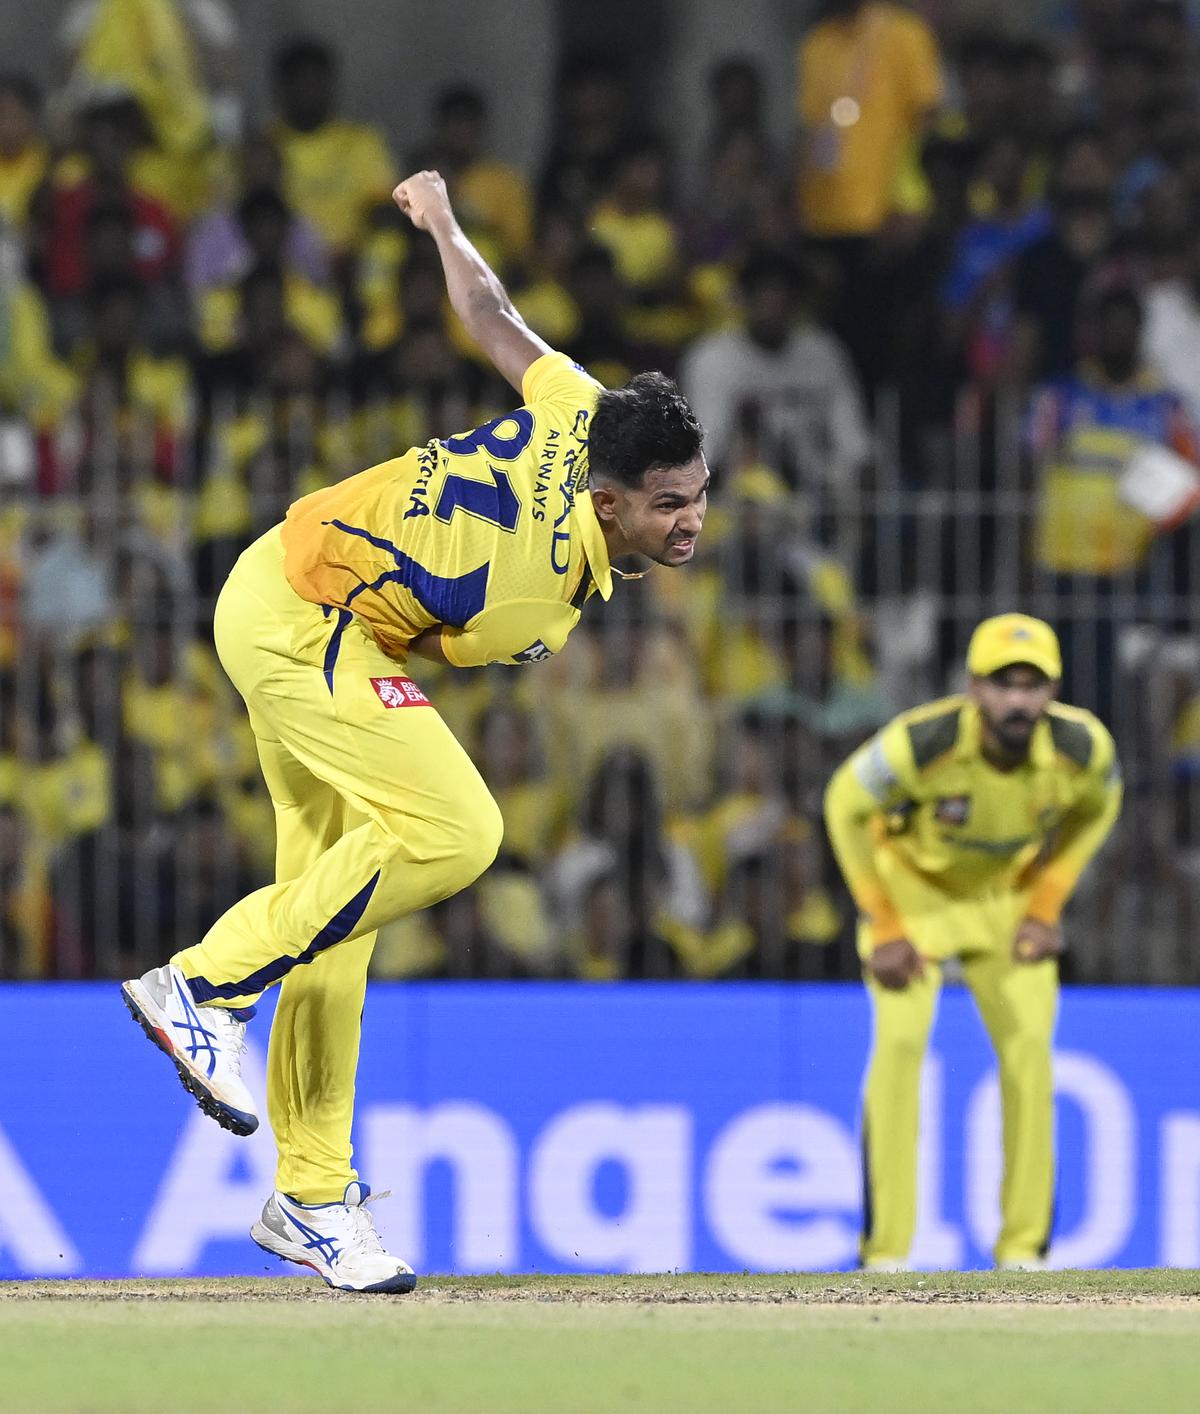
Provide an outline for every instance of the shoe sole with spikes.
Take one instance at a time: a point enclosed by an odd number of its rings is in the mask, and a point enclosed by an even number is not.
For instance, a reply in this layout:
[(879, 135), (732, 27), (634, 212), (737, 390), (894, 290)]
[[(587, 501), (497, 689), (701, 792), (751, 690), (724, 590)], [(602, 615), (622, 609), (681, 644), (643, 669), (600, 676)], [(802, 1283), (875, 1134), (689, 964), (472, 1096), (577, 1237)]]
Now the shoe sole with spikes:
[(122, 983), (121, 992), (126, 1006), (148, 1039), (167, 1055), (174, 1065), (184, 1087), (195, 1099), (200, 1109), (223, 1128), (241, 1137), (245, 1137), (255, 1132), (260, 1124), (257, 1116), (243, 1112), (224, 1102), (216, 1095), (201, 1072), (173, 1044), (169, 1034), (161, 1023), (165, 1021), (152, 999), (137, 980)]

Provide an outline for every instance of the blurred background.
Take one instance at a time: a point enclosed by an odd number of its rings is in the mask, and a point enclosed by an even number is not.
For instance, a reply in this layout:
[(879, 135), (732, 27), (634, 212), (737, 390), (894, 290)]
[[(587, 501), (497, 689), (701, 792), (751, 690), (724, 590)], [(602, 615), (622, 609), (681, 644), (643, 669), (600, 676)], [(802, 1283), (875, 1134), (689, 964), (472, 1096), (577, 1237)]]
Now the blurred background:
[(610, 385), (645, 367), (676, 375), (704, 423), (715, 478), (709, 520), (692, 569), (656, 572), (592, 609), (561, 656), (537, 668), (460, 673), (415, 664), (413, 672), (480, 764), (507, 821), (500, 862), (475, 888), (380, 935), (377, 976), (848, 979), (857, 975), (852, 919), (820, 825), (820, 796), (833, 765), (900, 708), (958, 689), (969, 630), (986, 614), (1019, 607), (1052, 620), (1064, 641), (1066, 700), (1096, 710), (1115, 732), (1129, 786), (1124, 821), (1073, 907), (1066, 977), (1095, 982), (1200, 983), (1200, 653), (1194, 633), (1200, 560), (1194, 473), (1200, 439), (1200, 47), (1183, 0), (913, 5), (701, 0), (529, 0), (519, 5), (344, 0), (339, 7), (271, 0), (76, 0), (0, 12), (0, 851), (0, 978), (130, 976), (197, 939), (219, 911), (271, 875), (274, 825), (241, 706), (211, 649), (212, 602), (233, 559), (301, 493), (506, 410), (514, 401), (449, 314), (435, 251), (389, 205), (393, 183), (421, 165), (442, 170), (467, 231), (503, 275), (530, 325)]

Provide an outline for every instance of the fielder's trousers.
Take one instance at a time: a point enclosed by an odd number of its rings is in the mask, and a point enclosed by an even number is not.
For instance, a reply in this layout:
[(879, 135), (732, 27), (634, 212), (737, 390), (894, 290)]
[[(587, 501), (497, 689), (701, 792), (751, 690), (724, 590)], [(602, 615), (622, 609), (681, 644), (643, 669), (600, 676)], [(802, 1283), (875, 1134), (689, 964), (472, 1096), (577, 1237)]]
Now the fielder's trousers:
[[(1014, 962), (1011, 947), (1021, 908), (997, 907), (1000, 925), (992, 948), (962, 954), (963, 972), (997, 1054), (1002, 1102), (1004, 1170), (1001, 1193), (1002, 1228), (993, 1254), (997, 1263), (1025, 1261), (1043, 1255), (1049, 1243), (1054, 1193), (1054, 1118), (1052, 1047), (1058, 996), (1058, 969), (1054, 959), (1031, 964)], [(941, 964), (926, 960), (924, 977), (898, 992), (885, 989), (868, 976), (873, 1016), (873, 1042), (864, 1093), (864, 1228), (860, 1255), (865, 1263), (906, 1262), (916, 1225), (920, 1077), (941, 987)]]

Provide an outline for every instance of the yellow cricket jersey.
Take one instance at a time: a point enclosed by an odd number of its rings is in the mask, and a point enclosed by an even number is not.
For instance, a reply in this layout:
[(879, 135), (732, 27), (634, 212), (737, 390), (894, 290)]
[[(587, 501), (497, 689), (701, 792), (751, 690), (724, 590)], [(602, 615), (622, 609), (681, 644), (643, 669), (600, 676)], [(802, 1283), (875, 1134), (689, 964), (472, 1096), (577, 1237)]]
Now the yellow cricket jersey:
[(1121, 802), (1120, 774), (1112, 738), (1097, 718), (1083, 710), (1053, 704), (1035, 729), (1027, 762), (1008, 772), (998, 770), (982, 757), (980, 712), (966, 697), (952, 697), (900, 714), (835, 772), (826, 794), (825, 815), (831, 843), (865, 923), (871, 946), (906, 936), (926, 955), (947, 955), (956, 950), (954, 931), (928, 921), (949, 915), (961, 931), (966, 908), (1003, 895), (1019, 901), (1019, 916), (1055, 922), (1087, 863), (1111, 829)]
[(550, 353), (533, 362), (522, 381), (525, 405), (461, 436), (436, 440), (299, 500), (289, 510), (283, 526), (284, 572), (293, 589), (307, 601), (358, 615), (387, 654), (403, 659), (410, 641), (426, 629), (442, 624), (442, 648), (453, 666), (539, 661), (561, 649), (593, 587), (608, 599), (612, 587), (607, 548), (587, 490), (588, 427), (602, 387), (563, 354)]

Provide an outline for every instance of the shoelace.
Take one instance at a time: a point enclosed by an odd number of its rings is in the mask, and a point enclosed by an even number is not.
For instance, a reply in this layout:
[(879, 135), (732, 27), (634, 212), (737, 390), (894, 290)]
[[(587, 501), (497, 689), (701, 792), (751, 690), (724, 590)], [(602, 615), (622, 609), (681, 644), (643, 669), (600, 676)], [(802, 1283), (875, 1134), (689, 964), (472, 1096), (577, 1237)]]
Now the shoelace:
[(341, 1230), (339, 1234), (347, 1251), (355, 1255), (372, 1254), (387, 1254), (367, 1206), (389, 1196), (390, 1190), (376, 1194), (371, 1194), (359, 1205), (342, 1205), (329, 1209), (325, 1221), (334, 1223)]
[(359, 1253), (385, 1253), (385, 1249), (370, 1212), (366, 1210), (368, 1204), (389, 1196), (389, 1190), (378, 1194), (370, 1194), (361, 1204), (347, 1208), (353, 1231), (353, 1246)]
[(333, 1235), (341, 1239), (343, 1246), (343, 1255), (350, 1253), (354, 1255), (375, 1254), (388, 1255), (367, 1206), (390, 1196), (390, 1189), (377, 1193), (372, 1193), (359, 1205), (333, 1204), (325, 1210), (324, 1229), (328, 1234), (330, 1225), (335, 1229)]
[(239, 1022), (225, 1008), (210, 1008), (211, 1024), (218, 1034), (220, 1042), (230, 1068), (234, 1073), (240, 1076), (241, 1061), (246, 1048), (245, 1034), (246, 1027), (244, 1022)]

